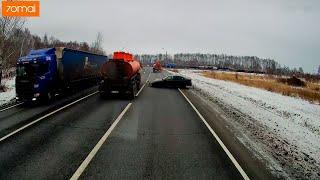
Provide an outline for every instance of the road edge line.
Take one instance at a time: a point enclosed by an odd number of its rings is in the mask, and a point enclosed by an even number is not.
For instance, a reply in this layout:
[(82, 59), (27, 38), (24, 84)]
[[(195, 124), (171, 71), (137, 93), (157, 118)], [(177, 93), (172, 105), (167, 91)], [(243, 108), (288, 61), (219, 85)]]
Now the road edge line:
[(151, 73), (149, 73), (148, 77), (145, 83), (144, 84), (135, 96), (138, 97), (138, 96), (142, 91), (146, 84), (148, 83)]
[(181, 90), (182, 89), (178, 89), (180, 92), (191, 106), (203, 122), (218, 142), (219, 144), (223, 149), (227, 155), (239, 172), (242, 175), (243, 179), (247, 180), (251, 179), (248, 176), (237, 161), (231, 153), (227, 148), (219, 137), (210, 126), (205, 119), (198, 110), (192, 103), (189, 99)]
[(107, 131), (101, 138), (95, 146), (88, 155), (75, 172), (70, 179), (71, 180), (77, 180), (81, 175), (92, 160), (102, 146), (109, 136), (113, 130), (120, 121), (130, 107), (131, 107), (132, 103), (129, 103), (117, 118), (110, 127)]
[(100, 91), (97, 91), (95, 92), (85, 96), (62, 107), (47, 114), (27, 124), (21, 127), (6, 135), (0, 138), (0, 142), (1, 142), (12, 136), (21, 131), (25, 129), (42, 120), (62, 110), (76, 103), (85, 99), (94, 95), (98, 93)]
[(5, 108), (0, 110), (0, 112), (1, 112), (5, 111), (14, 107), (16, 107), (23, 104), (23, 102), (16, 104)]

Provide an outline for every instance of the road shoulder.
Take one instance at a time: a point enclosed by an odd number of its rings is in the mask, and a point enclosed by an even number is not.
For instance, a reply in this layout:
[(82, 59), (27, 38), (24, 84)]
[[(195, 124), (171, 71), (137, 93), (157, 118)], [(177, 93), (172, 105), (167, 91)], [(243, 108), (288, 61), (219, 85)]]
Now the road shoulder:
[(190, 89), (188, 90), (182, 90), (184, 94), (185, 94), (198, 110), (207, 121), (211, 127), (217, 134), (241, 166), (251, 179), (270, 179), (281, 178), (276, 176), (271, 173), (272, 170), (268, 167), (267, 162), (262, 159), (252, 148), (247, 147), (247, 146), (242, 139), (248, 139), (243, 133), (239, 132), (238, 128), (234, 127), (235, 124), (229, 121), (233, 121), (231, 117), (219, 107), (219, 105), (209, 100), (194, 89)]

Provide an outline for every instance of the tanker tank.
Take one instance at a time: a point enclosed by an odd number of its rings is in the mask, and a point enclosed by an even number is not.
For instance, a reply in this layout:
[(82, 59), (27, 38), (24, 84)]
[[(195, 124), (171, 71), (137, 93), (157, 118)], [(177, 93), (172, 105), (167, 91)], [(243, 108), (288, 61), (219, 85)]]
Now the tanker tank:
[(100, 92), (103, 97), (107, 97), (116, 92), (124, 96), (129, 96), (130, 99), (134, 99), (136, 93), (140, 88), (141, 80), (141, 76), (140, 71), (141, 67), (140, 62), (133, 58), (133, 55), (128, 53), (122, 52), (115, 52), (112, 59), (104, 63), (101, 69), (101, 73), (103, 77), (103, 80), (100, 85)]

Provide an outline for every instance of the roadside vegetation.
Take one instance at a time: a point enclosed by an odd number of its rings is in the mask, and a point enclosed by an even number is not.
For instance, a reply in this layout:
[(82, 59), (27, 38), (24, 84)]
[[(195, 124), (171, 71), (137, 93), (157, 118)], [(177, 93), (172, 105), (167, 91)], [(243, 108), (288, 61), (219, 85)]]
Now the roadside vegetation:
[(313, 102), (320, 103), (320, 82), (311, 82), (307, 81), (294, 77), (281, 77), (273, 75), (262, 75), (246, 73), (235, 73), (225, 72), (209, 71), (205, 71), (201, 74), (206, 77), (211, 78), (222, 80), (235, 82), (244, 85), (264, 89), (273, 92), (280, 93), (287, 96), (298, 97)]

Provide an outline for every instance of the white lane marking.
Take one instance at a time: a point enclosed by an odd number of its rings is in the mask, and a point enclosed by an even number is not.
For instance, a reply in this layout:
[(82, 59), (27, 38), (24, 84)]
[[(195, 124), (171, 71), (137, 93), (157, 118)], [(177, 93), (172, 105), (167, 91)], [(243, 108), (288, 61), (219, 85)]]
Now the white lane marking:
[(148, 77), (145, 83), (144, 84), (135, 96), (138, 97), (138, 96), (142, 91), (146, 84), (148, 83), (151, 73), (149, 73)]
[(0, 110), (0, 112), (2, 112), (15, 107), (20, 105), (24, 103), (22, 102), (17, 104), (16, 104), (6, 108)]
[(102, 146), (109, 136), (113, 130), (125, 114), (132, 104), (133, 103), (129, 103), (126, 107), (117, 118), (107, 131), (102, 137), (92, 150), (81, 164), (73, 175), (70, 179), (71, 180), (77, 180), (81, 175), (92, 160)]
[(0, 142), (1, 142), (8, 138), (25, 129), (42, 120), (62, 110), (76, 103), (85, 99), (98, 93), (100, 91), (96, 91), (96, 92), (90, 94), (77, 100), (62, 107), (43, 116), (23, 126), (10, 133), (6, 135), (1, 138), (0, 137)]
[(250, 179), (246, 173), (244, 171), (240, 165), (227, 148), (219, 137), (210, 126), (204, 118), (197, 109), (187, 97), (181, 90), (180, 88), (179, 90), (180, 92), (191, 106), (203, 122), (207, 127), (218, 142), (230, 159), (240, 173), (242, 175), (243, 179), (248, 180)]

